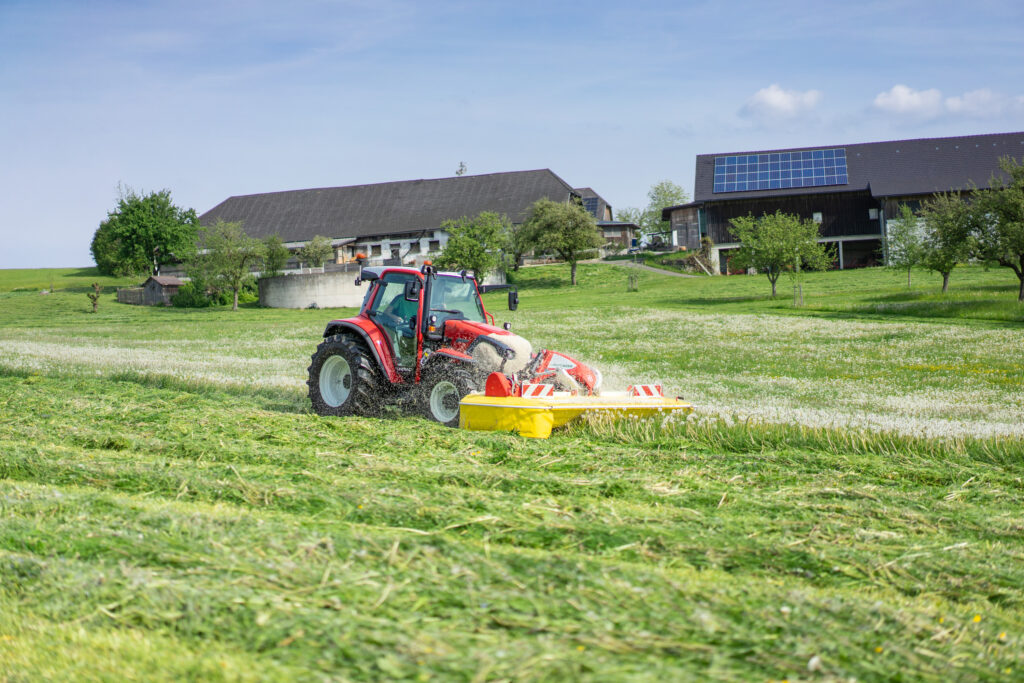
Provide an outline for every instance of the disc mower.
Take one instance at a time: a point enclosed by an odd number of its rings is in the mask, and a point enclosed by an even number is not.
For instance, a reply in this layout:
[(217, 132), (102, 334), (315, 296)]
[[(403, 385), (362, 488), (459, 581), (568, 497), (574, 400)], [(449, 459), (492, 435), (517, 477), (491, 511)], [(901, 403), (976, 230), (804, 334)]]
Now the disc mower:
[(393, 266), (363, 267), (355, 284), (368, 286), (358, 316), (329, 322), (308, 369), (309, 394), (314, 410), (321, 415), (349, 415), (378, 416), (391, 404), (444, 424), (472, 429), (516, 431), (526, 436), (547, 437), (552, 429), (586, 412), (617, 412), (642, 415), (669, 410), (693, 410), (687, 403), (662, 397), (660, 387), (649, 386), (620, 394), (601, 394), (601, 372), (562, 353), (549, 350), (533, 351), (529, 341), (512, 332), (510, 322), (500, 326), (484, 307), (480, 295), (488, 291), (507, 288), (509, 311), (518, 308), (518, 291), (510, 285), (479, 285), (469, 272), (440, 272), (428, 264), (419, 269)]

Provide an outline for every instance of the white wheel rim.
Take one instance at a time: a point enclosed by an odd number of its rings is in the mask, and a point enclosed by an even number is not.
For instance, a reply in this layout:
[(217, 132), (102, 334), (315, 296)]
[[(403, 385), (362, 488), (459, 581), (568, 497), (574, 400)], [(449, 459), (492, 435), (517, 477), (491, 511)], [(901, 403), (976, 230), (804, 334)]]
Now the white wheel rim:
[(352, 386), (352, 375), (350, 366), (347, 360), (341, 355), (331, 355), (323, 364), (320, 371), (319, 384), (321, 397), (328, 406), (335, 408), (342, 406), (348, 399)]
[(460, 396), (454, 382), (444, 380), (437, 383), (430, 392), (430, 408), (432, 414), (438, 422), (445, 423), (452, 421), (458, 416)]

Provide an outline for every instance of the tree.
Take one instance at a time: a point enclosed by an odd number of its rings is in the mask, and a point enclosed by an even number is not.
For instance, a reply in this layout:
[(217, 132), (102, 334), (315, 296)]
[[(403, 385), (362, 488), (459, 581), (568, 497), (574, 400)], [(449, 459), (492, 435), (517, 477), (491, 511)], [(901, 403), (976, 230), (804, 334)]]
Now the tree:
[(238, 295), (246, 281), (251, 277), (252, 269), (259, 266), (263, 259), (266, 251), (264, 243), (245, 234), (241, 222), (226, 222), (219, 220), (212, 226), (201, 229), (199, 240), (202, 249), (194, 261), (190, 270), (195, 273), (194, 280), (206, 283), (215, 288), (221, 288), (233, 292), (233, 310), (238, 310)]
[(507, 217), (494, 212), (484, 211), (471, 219), (466, 217), (444, 221), (441, 226), (448, 234), (448, 240), (442, 253), (436, 260), (439, 267), (454, 269), (466, 269), (472, 271), (479, 282), (499, 266), (503, 254), (508, 247), (511, 224)]
[(943, 276), (942, 293), (947, 292), (950, 274), (957, 264), (965, 262), (969, 256), (973, 245), (971, 211), (961, 198), (959, 191), (950, 193), (938, 193), (922, 203), (921, 213), (925, 226), (921, 264), (926, 268)]
[(582, 252), (600, 247), (604, 242), (597, 231), (595, 219), (583, 207), (573, 203), (561, 203), (542, 198), (532, 205), (527, 229), (537, 250), (556, 254), (563, 260), (570, 264), (571, 284), (576, 285), (577, 263)]
[(172, 204), (170, 190), (163, 190), (143, 196), (130, 189), (122, 189), (116, 207), (99, 226), (92, 241), (91, 249), (94, 260), (102, 274), (122, 276), (130, 275), (157, 274), (161, 264), (187, 260), (192, 256), (199, 225), (198, 218), (193, 209), (183, 209)]
[[(93, 292), (86, 294), (92, 305), (92, 313), (97, 313), (98, 309), (98, 304), (101, 294), (101, 288), (99, 284), (94, 282), (92, 284)], [(51, 286), (51, 292), (52, 290), (52, 284)]]
[(671, 222), (662, 220), (662, 210), (666, 207), (688, 203), (689, 199), (687, 192), (680, 186), (668, 180), (663, 180), (652, 185), (647, 194), (649, 201), (647, 207), (642, 210), (632, 207), (627, 207), (616, 211), (616, 220), (635, 224), (639, 226), (643, 235), (668, 235), (671, 231)]
[(783, 213), (777, 210), (774, 214), (763, 214), (758, 219), (752, 216), (740, 217), (731, 220), (731, 231), (741, 244), (731, 261), (739, 268), (753, 268), (766, 274), (772, 287), (772, 297), (777, 295), (777, 281), (782, 272), (788, 270), (797, 278), (801, 270), (825, 270), (832, 264), (832, 257), (826, 246), (818, 242), (818, 224), (795, 215)]
[(263, 267), (263, 277), (272, 277), (281, 274), (290, 256), (290, 252), (279, 236), (275, 234), (269, 236), (263, 240), (265, 252)]
[(506, 260), (511, 262), (511, 267), (514, 272), (518, 272), (523, 256), (535, 248), (535, 244), (533, 227), (528, 222), (510, 226), (506, 248)]
[(329, 239), (320, 235), (316, 235), (302, 247), (298, 250), (296, 254), (299, 261), (308, 263), (310, 267), (322, 267), (324, 263), (333, 255), (334, 251)]
[(1009, 180), (993, 175), (989, 189), (976, 191), (973, 212), (978, 255), (987, 263), (1009, 268), (1018, 276), (1019, 284), (1018, 301), (1024, 302), (1024, 167), (1013, 158), (1005, 157), (1000, 160), (1000, 167), (1008, 176)]
[(887, 256), (887, 267), (899, 270), (906, 269), (907, 275), (908, 288), (911, 288), (911, 269), (921, 264), (925, 251), (925, 243), (923, 227), (917, 217), (908, 205), (902, 204), (899, 208), (901, 218), (887, 222), (886, 248)]

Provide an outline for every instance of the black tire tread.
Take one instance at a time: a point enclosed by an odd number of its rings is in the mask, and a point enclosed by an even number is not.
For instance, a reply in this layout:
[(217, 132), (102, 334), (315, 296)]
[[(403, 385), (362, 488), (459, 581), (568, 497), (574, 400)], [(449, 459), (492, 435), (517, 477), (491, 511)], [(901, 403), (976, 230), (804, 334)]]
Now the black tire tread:
[[(311, 357), (311, 364), (307, 369), (309, 394), (315, 412), (322, 415), (345, 415), (352, 414), (369, 417), (381, 415), (383, 405), (388, 399), (385, 384), (375, 362), (364, 342), (349, 334), (336, 334), (324, 339)], [(351, 399), (339, 410), (320, 407), (316, 398), (319, 393), (319, 377), (314, 377), (313, 373), (319, 357), (326, 355), (339, 344), (344, 346), (349, 356), (357, 361), (353, 373), (355, 380)]]

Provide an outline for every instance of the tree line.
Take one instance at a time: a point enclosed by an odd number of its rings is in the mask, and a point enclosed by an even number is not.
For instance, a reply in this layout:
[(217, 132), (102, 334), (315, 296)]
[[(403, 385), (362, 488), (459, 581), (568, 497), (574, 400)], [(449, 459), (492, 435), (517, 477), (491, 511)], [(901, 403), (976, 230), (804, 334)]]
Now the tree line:
[[(115, 207), (101, 223), (92, 240), (91, 252), (101, 274), (124, 276), (157, 274), (161, 266), (182, 263), (189, 278), (173, 300), (176, 305), (196, 307), (230, 303), (235, 311), (241, 297), (255, 299), (256, 282), (252, 272), (259, 271), (263, 277), (278, 275), (292, 254), (276, 234), (260, 240), (246, 234), (241, 223), (218, 221), (210, 226), (201, 226), (195, 211), (174, 206), (168, 189), (146, 194), (123, 188)], [(528, 221), (513, 226), (507, 217), (491, 212), (446, 221), (440, 226), (450, 234), (445, 248), (437, 260), (437, 266), (472, 270), (480, 280), (498, 267), (517, 269), (524, 255), (534, 251), (554, 254), (571, 265), (571, 282), (575, 285), (579, 257), (603, 244), (592, 216), (578, 203), (561, 203), (543, 199), (532, 205)], [(320, 267), (334, 254), (330, 239), (317, 235), (295, 252), (297, 260)]]
[[(121, 187), (116, 206), (101, 223), (92, 240), (91, 252), (101, 274), (117, 276), (157, 275), (161, 266), (182, 263), (190, 279), (180, 289), (174, 300), (175, 305), (200, 307), (231, 302), (236, 311), (240, 296), (255, 298), (256, 282), (251, 272), (260, 271), (263, 276), (273, 276), (281, 273), (292, 254), (277, 234), (260, 240), (246, 235), (240, 222), (217, 221), (213, 226), (201, 227), (195, 210), (176, 207), (167, 189), (144, 194)], [(326, 237), (316, 236), (294, 253), (298, 260), (319, 267), (333, 255), (333, 247)]]
[(956, 266), (972, 260), (988, 266), (1005, 267), (1012, 270), (1019, 280), (1018, 301), (1024, 302), (1024, 167), (1013, 158), (1005, 157), (999, 161), (1005, 177), (993, 175), (987, 189), (972, 188), (967, 197), (958, 192), (937, 193), (922, 203), (917, 213), (905, 205), (900, 207), (900, 218), (890, 224), (887, 242), (888, 266), (907, 270), (908, 286), (911, 287), (911, 270), (917, 266), (942, 275), (942, 291), (947, 292), (951, 274)]

